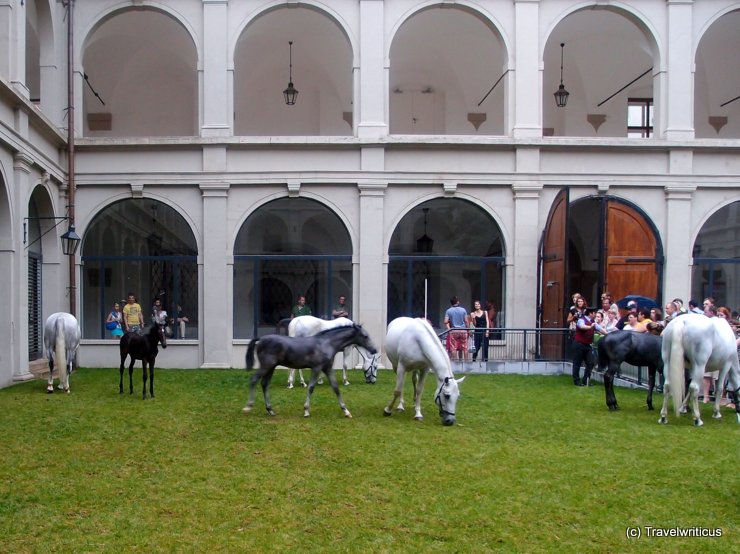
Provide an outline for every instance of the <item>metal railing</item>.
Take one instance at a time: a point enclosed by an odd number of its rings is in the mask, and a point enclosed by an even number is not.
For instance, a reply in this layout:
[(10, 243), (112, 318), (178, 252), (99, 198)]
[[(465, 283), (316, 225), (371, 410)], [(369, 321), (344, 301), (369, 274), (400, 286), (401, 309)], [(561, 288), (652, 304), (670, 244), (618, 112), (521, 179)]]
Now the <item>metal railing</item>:
[[(489, 331), (487, 361), (492, 362), (528, 362), (533, 361), (570, 362), (572, 358), (570, 347), (569, 329), (535, 328), (488, 328), (483, 331)], [(641, 387), (647, 387), (648, 381), (648, 371), (646, 367), (631, 365), (627, 363), (622, 363), (616, 377), (635, 384)], [(453, 331), (459, 331), (462, 329), (444, 330), (438, 335), (445, 349), (448, 334)], [(593, 351), (594, 373), (598, 374), (598, 360), (596, 352)], [(662, 391), (662, 375), (657, 375), (656, 380), (656, 386)], [(472, 353), (466, 352), (463, 362), (471, 361)], [(468, 329), (468, 344), (472, 344), (473, 336)], [(477, 358), (479, 362), (483, 357), (479, 351)], [(453, 358), (453, 362), (459, 362), (458, 358)], [(481, 349), (485, 347), (486, 341), (484, 337), (484, 344)]]
[[(488, 345), (488, 354), (487, 359), (492, 362), (503, 361), (565, 361), (569, 360), (567, 349), (568, 339), (568, 329), (538, 328), (487, 328), (489, 335), (483, 342), (482, 351)], [(447, 337), (450, 332), (462, 331), (462, 329), (445, 330), (438, 334), (443, 345), (446, 346)], [(472, 344), (474, 337), (469, 333), (468, 344)], [(478, 361), (483, 358), (480, 351), (477, 357)], [(472, 354), (466, 352), (466, 359), (470, 359)]]

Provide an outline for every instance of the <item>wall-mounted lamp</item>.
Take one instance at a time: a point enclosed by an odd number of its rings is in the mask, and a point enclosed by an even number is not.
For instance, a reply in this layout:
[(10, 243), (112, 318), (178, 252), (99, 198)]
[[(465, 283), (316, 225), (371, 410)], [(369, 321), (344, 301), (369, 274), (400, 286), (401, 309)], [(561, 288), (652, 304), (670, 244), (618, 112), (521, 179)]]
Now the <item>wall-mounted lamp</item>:
[(292, 80), (292, 46), (293, 42), (289, 40), (289, 81), (288, 86), (283, 92), (284, 98), (286, 105), (294, 105), (299, 92), (294, 86)]
[(563, 57), (564, 43), (561, 43), (561, 55), (560, 78), (560, 84), (557, 91), (553, 94), (555, 98), (557, 107), (566, 107), (569, 93), (565, 88), (563, 84)]
[[(76, 233), (74, 224), (70, 224), (68, 230), (60, 237), (62, 245), (62, 250), (65, 255), (74, 255), (76, 252), (81, 242), (81, 237)], [(69, 217), (63, 216), (59, 217), (25, 217), (23, 223), (23, 243), (25, 246), (27, 239), (27, 226), (26, 222), (30, 220), (50, 220), (59, 221), (52, 228), (42, 233), (40, 237), (34, 241), (34, 243), (39, 240), (47, 233), (58, 226), (62, 221), (69, 220)], [(33, 243), (30, 243), (26, 248), (30, 247)]]

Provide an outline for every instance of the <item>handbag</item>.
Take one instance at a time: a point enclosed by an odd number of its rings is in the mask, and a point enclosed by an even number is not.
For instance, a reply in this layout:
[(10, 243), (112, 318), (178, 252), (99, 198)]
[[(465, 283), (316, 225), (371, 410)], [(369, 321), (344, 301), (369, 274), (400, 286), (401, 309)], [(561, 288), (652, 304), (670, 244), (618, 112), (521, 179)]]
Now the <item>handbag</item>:
[(474, 335), (469, 335), (468, 338), (468, 352), (471, 353), (475, 353), (476, 350), (475, 347)]
[(105, 324), (105, 328), (110, 331), (111, 331), (117, 328), (118, 324), (116, 321), (110, 321), (112, 322), (108, 322)]

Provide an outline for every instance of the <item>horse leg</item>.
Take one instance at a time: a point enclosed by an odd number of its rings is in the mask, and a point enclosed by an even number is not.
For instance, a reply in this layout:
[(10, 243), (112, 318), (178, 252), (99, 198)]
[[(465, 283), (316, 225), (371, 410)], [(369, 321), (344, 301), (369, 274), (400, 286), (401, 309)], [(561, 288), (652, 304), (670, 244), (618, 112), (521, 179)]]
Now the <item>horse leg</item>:
[(296, 370), (292, 368), (289, 369), (288, 380), (288, 384), (287, 388), (290, 389), (294, 388), (294, 382), (295, 372)]
[[(669, 372), (667, 371), (665, 372), (666, 378), (664, 382), (664, 394), (663, 403), (660, 414), (659, 424), (667, 424), (667, 418), (669, 399), (671, 395), (671, 384), (668, 379), (667, 376)], [(680, 383), (679, 386), (683, 386)]]
[(698, 398), (700, 387), (699, 383), (703, 380), (704, 367), (702, 367), (700, 372), (697, 370), (694, 374), (700, 376), (698, 381), (693, 378), (689, 387), (689, 392), (682, 407), (685, 412), (689, 402), (690, 402), (694, 417), (694, 426), (699, 427), (703, 425), (700, 415)]
[(149, 368), (150, 388), (150, 397), (154, 399), (154, 359), (152, 359), (149, 364)]
[(603, 379), (605, 388), (606, 404), (610, 411), (615, 411), (619, 409), (616, 397), (615, 396), (613, 383), (615, 374), (619, 367), (618, 363), (610, 361), (607, 369), (603, 375)]
[(270, 394), (269, 393), (269, 385), (273, 375), (275, 367), (271, 367), (261, 378), (261, 384), (263, 392), (263, 396), (265, 401), (266, 410), (271, 417), (276, 415), (272, 407)]
[(646, 402), (647, 404), (648, 410), (654, 410), (652, 399), (655, 386), (656, 376), (656, 368), (653, 366), (648, 366), (648, 390)]
[(398, 400), (401, 399), (401, 402), (398, 406), (397, 411), (401, 412), (404, 411), (402, 405), (402, 394), (405, 376), (405, 369), (402, 363), (400, 361), (396, 370), (397, 379), (393, 397), (388, 405), (384, 409), (384, 415), (388, 416), (392, 415), (392, 411)]
[(265, 372), (266, 372), (266, 368), (262, 368), (257, 369), (250, 379), (249, 388), (249, 394), (247, 403), (243, 409), (243, 413), (249, 413), (252, 409), (255, 402), (255, 388), (256, 384), (260, 379)]
[(146, 398), (146, 394), (147, 374), (148, 369), (147, 367), (147, 363), (146, 359), (142, 359), (143, 387), (143, 397), (144, 401)]
[(51, 395), (54, 391), (53, 382), (53, 371), (54, 367), (53, 356), (49, 353), (49, 374), (47, 386), (47, 393)]
[(125, 356), (122, 356), (121, 360), (120, 369), (119, 393), (119, 394), (123, 394), (123, 382), (124, 370)]
[(422, 370), (414, 387), (415, 415), (415, 419), (418, 421), (423, 421), (423, 416), (421, 410), (421, 398), (423, 391), (425, 381), (428, 370)]
[(342, 358), (343, 381), (343, 385), (346, 386), (350, 384), (347, 378), (347, 359), (350, 354), (350, 347), (343, 349)]
[(339, 405), (342, 410), (346, 418), (352, 418), (351, 414), (344, 402), (337, 382), (335, 374), (330, 362), (327, 369), (325, 371), (330, 384), (336, 395), (338, 399)]
[(129, 368), (130, 393), (132, 395), (134, 391), (133, 386), (133, 375), (135, 360), (132, 356)]
[(312, 368), (307, 389), (307, 394), (306, 399), (304, 402), (304, 417), (310, 417), (310, 400), (320, 375), (321, 369), (317, 367), (318, 368)]

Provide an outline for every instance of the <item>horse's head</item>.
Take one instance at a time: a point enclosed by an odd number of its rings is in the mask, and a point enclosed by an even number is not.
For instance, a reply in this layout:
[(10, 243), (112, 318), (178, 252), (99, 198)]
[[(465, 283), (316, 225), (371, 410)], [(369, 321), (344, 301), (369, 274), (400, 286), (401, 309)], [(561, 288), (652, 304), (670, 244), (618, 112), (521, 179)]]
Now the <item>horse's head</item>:
[(155, 326), (157, 331), (157, 338), (159, 343), (161, 344), (162, 348), (166, 348), (167, 346), (165, 326), (164, 324), (156, 323), (155, 322)]
[(353, 343), (367, 350), (369, 354), (374, 355), (377, 353), (377, 349), (368, 334), (361, 325), (355, 324), (354, 323), (353, 328), (355, 331), (355, 335)]
[(437, 404), (442, 422), (446, 426), (454, 425), (456, 421), (455, 412), (456, 408), (456, 404), (460, 395), (458, 384), (464, 381), (465, 377), (456, 380), (454, 377), (446, 377), (438, 388), (435, 395), (435, 403)]
[(371, 384), (375, 384), (377, 379), (377, 374), (380, 357), (380, 353), (371, 354), (367, 352), (367, 356), (363, 352), (363, 370), (366, 383)]

